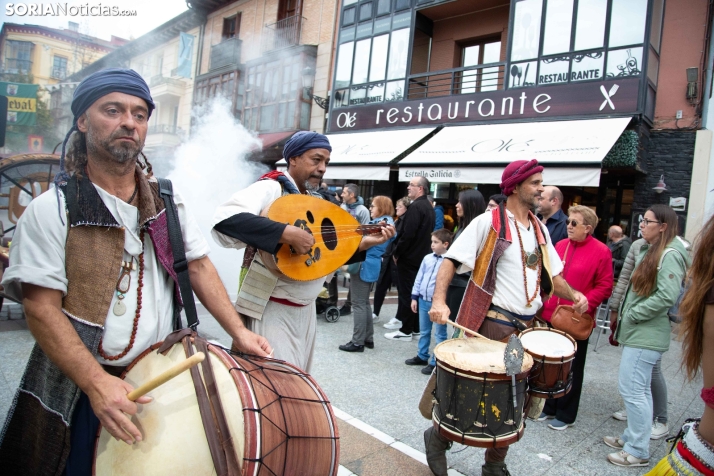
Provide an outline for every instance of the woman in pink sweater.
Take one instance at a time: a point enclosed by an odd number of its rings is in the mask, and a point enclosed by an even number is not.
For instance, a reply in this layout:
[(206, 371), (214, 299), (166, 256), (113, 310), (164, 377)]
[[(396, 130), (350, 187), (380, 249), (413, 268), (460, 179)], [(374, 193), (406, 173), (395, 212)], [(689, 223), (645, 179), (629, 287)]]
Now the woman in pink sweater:
[[(591, 236), (598, 222), (596, 214), (590, 208), (583, 206), (574, 206), (569, 208), (567, 226), (568, 238), (560, 241), (554, 246), (564, 265), (563, 278), (575, 289), (583, 293), (587, 297), (589, 305), (587, 313), (593, 317), (598, 306), (611, 295), (613, 286), (613, 269), (611, 252), (607, 246)], [(588, 344), (588, 340), (578, 340), (576, 355), (572, 365), (573, 378), (571, 391), (564, 396), (556, 399), (548, 399), (538, 421), (553, 419), (547, 426), (555, 430), (564, 430), (574, 424), (577, 414), (582, 387)], [(573, 303), (554, 296), (544, 303), (542, 317), (549, 323), (558, 304), (569, 305)]]

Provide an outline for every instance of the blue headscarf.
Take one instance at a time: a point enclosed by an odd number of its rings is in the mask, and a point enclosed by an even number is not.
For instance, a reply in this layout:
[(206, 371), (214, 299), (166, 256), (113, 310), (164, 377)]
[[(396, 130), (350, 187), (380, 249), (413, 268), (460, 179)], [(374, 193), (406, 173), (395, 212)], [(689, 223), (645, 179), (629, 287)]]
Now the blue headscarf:
[(331, 152), (332, 148), (327, 137), (324, 135), (316, 132), (308, 131), (297, 131), (286, 143), (283, 152), (283, 158), (287, 161), (293, 157), (299, 156), (308, 150), (321, 148)]
[(60, 160), (60, 170), (54, 179), (56, 186), (68, 180), (69, 176), (65, 169), (65, 161), (66, 145), (72, 133), (77, 130), (77, 120), (100, 98), (113, 92), (120, 92), (141, 98), (146, 102), (149, 118), (155, 106), (151, 96), (149, 87), (141, 76), (134, 70), (118, 68), (109, 68), (92, 74), (83, 80), (75, 89), (71, 106), (74, 117), (72, 127), (67, 134), (63, 142)]

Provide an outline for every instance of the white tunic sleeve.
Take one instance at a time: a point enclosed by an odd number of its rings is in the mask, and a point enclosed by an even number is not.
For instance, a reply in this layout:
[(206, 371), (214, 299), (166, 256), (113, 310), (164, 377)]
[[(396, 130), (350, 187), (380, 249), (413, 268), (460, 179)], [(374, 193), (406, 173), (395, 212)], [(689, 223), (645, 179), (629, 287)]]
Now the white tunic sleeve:
[[(26, 283), (61, 291), (66, 296), (67, 282), (65, 271), (65, 246), (67, 234), (67, 217), (65, 212), (64, 197), (60, 191), (61, 202), (58, 208), (57, 191), (52, 188), (33, 200), (32, 200), (18, 221), (10, 247), (10, 265), (5, 271), (2, 282), (5, 292), (12, 298), (19, 301), (23, 298), (21, 284)], [(64, 224), (60, 218), (61, 212)]]
[(222, 221), (240, 213), (250, 213), (256, 215), (260, 215), (261, 211), (282, 195), (282, 188), (278, 182), (273, 180), (262, 180), (252, 184), (248, 187), (233, 194), (229, 200), (219, 206), (214, 214), (213, 218), (211, 234), (214, 239), (221, 247), (241, 249), (247, 245), (239, 240), (216, 231), (213, 227)]
[(491, 226), (492, 218), (490, 213), (484, 213), (475, 218), (463, 231), (444, 255), (444, 258), (451, 258), (462, 264), (455, 272), (460, 274), (469, 272), (473, 270), (477, 256), (486, 241)]

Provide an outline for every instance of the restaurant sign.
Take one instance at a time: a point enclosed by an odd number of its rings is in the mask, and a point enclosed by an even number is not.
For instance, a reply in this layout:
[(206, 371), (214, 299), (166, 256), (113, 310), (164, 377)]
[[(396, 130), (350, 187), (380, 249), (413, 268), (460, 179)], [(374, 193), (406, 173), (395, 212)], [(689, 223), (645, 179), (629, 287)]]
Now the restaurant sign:
[(433, 126), (449, 124), (506, 121), (522, 119), (542, 119), (556, 117), (637, 113), (640, 80), (636, 77), (628, 79), (523, 88), (395, 102), (385, 102), (341, 108), (330, 111), (328, 129), (331, 133), (396, 127)]

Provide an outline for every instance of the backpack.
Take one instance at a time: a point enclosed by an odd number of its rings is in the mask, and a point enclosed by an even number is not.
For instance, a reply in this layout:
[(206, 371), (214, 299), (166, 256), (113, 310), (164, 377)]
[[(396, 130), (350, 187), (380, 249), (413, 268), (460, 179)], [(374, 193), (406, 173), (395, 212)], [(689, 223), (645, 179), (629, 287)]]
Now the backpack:
[[(679, 314), (679, 309), (683, 296), (688, 288), (688, 284), (685, 283), (686, 277), (682, 282), (680, 286), (680, 291), (675, 303), (667, 312), (670, 321), (677, 324), (681, 322), (681, 317)], [(671, 251), (675, 251), (679, 252), (673, 248), (666, 248), (661, 255), (657, 270), (658, 271), (661, 269), (663, 260), (666, 254)], [(686, 265), (686, 258), (685, 263)]]

